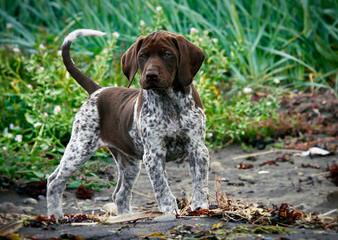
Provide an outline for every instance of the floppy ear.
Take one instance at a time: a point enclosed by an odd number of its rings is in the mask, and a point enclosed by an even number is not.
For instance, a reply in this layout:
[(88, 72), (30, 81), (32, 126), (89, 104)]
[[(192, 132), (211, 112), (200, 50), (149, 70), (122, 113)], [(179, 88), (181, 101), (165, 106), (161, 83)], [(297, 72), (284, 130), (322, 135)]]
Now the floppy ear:
[(182, 36), (177, 36), (175, 39), (176, 44), (179, 52), (179, 57), (178, 64), (177, 75), (176, 77), (180, 85), (185, 86), (187, 86), (191, 84), (195, 75), (196, 75), (202, 64), (205, 57), (201, 49), (196, 46), (192, 43), (187, 40)]
[(140, 50), (143, 40), (143, 38), (141, 37), (139, 37), (134, 44), (132, 44), (130, 48), (123, 54), (121, 60), (122, 70), (124, 74), (130, 82), (131, 82), (135, 75), (138, 69), (137, 55), (139, 50)]

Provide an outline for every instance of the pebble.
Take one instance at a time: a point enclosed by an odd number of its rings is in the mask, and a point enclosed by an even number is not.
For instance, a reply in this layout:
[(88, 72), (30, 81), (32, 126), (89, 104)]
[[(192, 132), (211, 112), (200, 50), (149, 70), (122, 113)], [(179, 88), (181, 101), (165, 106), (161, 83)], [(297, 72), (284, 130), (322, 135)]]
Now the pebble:
[(259, 174), (266, 174), (270, 173), (270, 172), (266, 170), (262, 170), (257, 173)]
[(46, 197), (43, 195), (39, 195), (38, 198), (39, 202), (40, 201), (46, 200)]
[(335, 205), (338, 209), (338, 191), (336, 191), (329, 193), (327, 196), (327, 201), (330, 203), (335, 204)]
[(103, 205), (102, 209), (106, 212), (111, 213), (109, 214), (117, 215), (117, 207), (115, 203), (108, 203), (104, 205)]
[(300, 204), (294, 206), (294, 208), (305, 211), (308, 211), (311, 207), (308, 205), (304, 203), (300, 203)]
[(12, 211), (17, 209), (17, 206), (10, 202), (4, 202), (0, 204), (0, 212), (12, 212)]
[(103, 197), (95, 197), (94, 200), (95, 202), (100, 201), (109, 201), (111, 198), (107, 196), (106, 197), (102, 196)]
[(23, 200), (24, 205), (25, 204), (34, 205), (38, 204), (38, 201), (36, 199), (32, 198), (27, 198)]
[(256, 181), (254, 177), (255, 176), (249, 175), (239, 175), (239, 180), (243, 181), (253, 184), (257, 183), (256, 182)]
[(10, 202), (4, 202), (0, 204), (0, 212), (3, 213), (23, 213), (30, 214), (33, 210), (35, 208), (28, 206), (18, 206)]
[(27, 206), (23, 207), (25, 206), (20, 206), (19, 208), (18, 206), (19, 212), (22, 212), (26, 214), (31, 214), (34, 208), (32, 207)]
[(210, 170), (213, 172), (220, 172), (224, 171), (224, 167), (222, 166), (221, 162), (217, 161), (212, 161), (210, 164)]

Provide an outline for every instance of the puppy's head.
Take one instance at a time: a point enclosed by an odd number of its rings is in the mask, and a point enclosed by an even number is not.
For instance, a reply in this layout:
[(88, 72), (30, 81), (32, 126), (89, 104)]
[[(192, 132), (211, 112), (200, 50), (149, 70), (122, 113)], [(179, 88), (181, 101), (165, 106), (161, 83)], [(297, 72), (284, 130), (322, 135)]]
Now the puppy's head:
[(194, 77), (198, 71), (204, 59), (203, 51), (187, 40), (182, 36), (164, 31), (160, 31), (151, 34), (145, 37), (139, 37), (136, 41), (122, 56), (122, 70), (130, 82), (132, 80), (137, 72), (140, 68), (141, 74), (140, 84), (143, 89), (166, 89), (171, 87), (181, 89), (191, 84)]

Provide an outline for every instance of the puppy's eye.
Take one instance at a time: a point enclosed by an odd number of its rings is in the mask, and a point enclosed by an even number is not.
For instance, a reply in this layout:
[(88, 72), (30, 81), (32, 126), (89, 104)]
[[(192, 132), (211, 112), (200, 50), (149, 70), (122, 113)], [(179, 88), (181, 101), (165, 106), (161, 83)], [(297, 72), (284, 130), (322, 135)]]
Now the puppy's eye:
[(138, 57), (141, 59), (145, 59), (149, 56), (145, 53), (140, 53)]
[(162, 55), (164, 56), (162, 57), (167, 57), (168, 58), (173, 56), (173, 53), (169, 51), (164, 51)]

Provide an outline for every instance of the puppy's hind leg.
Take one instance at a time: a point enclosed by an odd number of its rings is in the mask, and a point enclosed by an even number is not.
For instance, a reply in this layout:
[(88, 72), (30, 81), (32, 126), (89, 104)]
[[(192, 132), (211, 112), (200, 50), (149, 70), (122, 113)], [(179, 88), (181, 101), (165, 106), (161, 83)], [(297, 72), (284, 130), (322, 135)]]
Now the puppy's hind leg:
[(116, 157), (116, 163), (118, 168), (119, 174), (118, 182), (115, 190), (113, 195), (113, 199), (117, 206), (118, 215), (119, 214), (129, 213), (131, 211), (130, 206), (132, 191), (133, 186), (139, 174), (141, 167), (141, 160), (130, 159), (122, 154), (118, 154)]
[(57, 169), (52, 173), (48, 179), (47, 192), (47, 203), (48, 215), (53, 215), (56, 217), (63, 217), (62, 204), (62, 195), (68, 179), (84, 162), (88, 160), (97, 149), (99, 145), (99, 118), (97, 108), (94, 99), (89, 99), (81, 108), (76, 115), (73, 125), (71, 138), (66, 148), (65, 152)]

